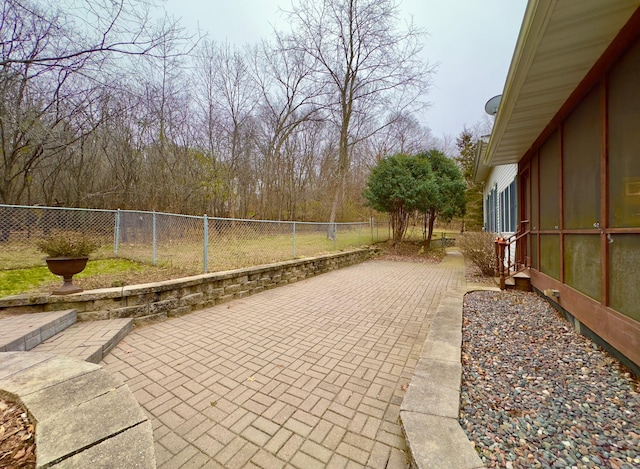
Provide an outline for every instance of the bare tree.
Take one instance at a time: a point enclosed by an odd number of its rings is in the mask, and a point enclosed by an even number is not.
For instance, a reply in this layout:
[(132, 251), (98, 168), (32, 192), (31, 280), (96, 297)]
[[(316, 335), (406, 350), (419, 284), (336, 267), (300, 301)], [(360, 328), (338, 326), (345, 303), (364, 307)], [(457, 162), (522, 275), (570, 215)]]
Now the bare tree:
[(374, 149), (375, 160), (369, 162), (371, 166), (375, 165), (379, 159), (385, 156), (399, 153), (406, 154), (415, 154), (425, 150), (434, 146), (434, 140), (428, 127), (421, 125), (417, 118), (413, 115), (408, 113), (399, 113), (401, 114), (389, 116), (390, 124), (375, 135), (372, 139), (371, 145)]
[(201, 115), (203, 142), (209, 153), (211, 167), (219, 177), (220, 184), (224, 186), (224, 190), (220, 191), (226, 208), (218, 207), (224, 216), (247, 215), (248, 205), (238, 192), (250, 195), (255, 184), (252, 157), (256, 126), (254, 113), (259, 99), (259, 94), (251, 72), (247, 50), (232, 47), (229, 43), (217, 44), (211, 41), (203, 41), (197, 53), (196, 61), (197, 67), (196, 79), (200, 93), (197, 99), (197, 106)]
[(339, 138), (337, 164), (334, 180), (334, 191), (330, 221), (335, 221), (340, 194), (349, 172), (351, 161), (350, 156), (353, 145), (388, 124), (369, 125), (370, 133), (357, 135), (353, 131), (355, 121), (374, 120), (388, 113), (409, 109), (418, 103), (417, 98), (426, 91), (432, 69), (417, 58), (423, 33), (409, 23), (402, 28), (398, 12), (398, 5), (395, 0), (301, 0), (287, 13), (293, 30), (288, 40), (288, 48), (302, 52), (311, 57), (314, 62), (318, 79), (327, 85), (327, 99), (332, 108), (331, 118), (338, 128)]
[(201, 153), (200, 164), (202, 196), (205, 203), (205, 213), (217, 216), (227, 215), (228, 211), (227, 205), (229, 200), (229, 186), (227, 182), (231, 179), (226, 162), (223, 157), (223, 142), (222, 113), (219, 107), (218, 87), (220, 71), (218, 69), (216, 56), (218, 52), (216, 44), (212, 41), (204, 40), (198, 47), (193, 58), (195, 66), (192, 73), (195, 94), (193, 98), (194, 116), (197, 123), (195, 128), (197, 146)]
[(146, 2), (134, 0), (63, 1), (54, 5), (36, 0), (4, 0), (0, 13), (0, 155), (3, 163), (0, 169), (0, 202), (32, 203), (32, 192), (37, 181), (36, 174), (41, 164), (49, 158), (46, 170), (51, 175), (61, 174), (58, 170), (51, 170), (52, 159), (60, 157), (62, 163), (73, 157), (73, 145), (82, 143), (85, 136), (94, 131), (101, 122), (96, 113), (96, 104), (104, 89), (112, 85), (116, 68), (113, 55), (131, 57), (155, 54), (158, 47), (179, 36), (176, 23), (151, 23)]
[(290, 13), (291, 32), (274, 34), (273, 40), (246, 49), (204, 40), (192, 48), (176, 22), (152, 19), (156, 0), (4, 0), (0, 12), (0, 203), (38, 203), (205, 213), (217, 216), (256, 216), (283, 219), (330, 219), (368, 215), (361, 205), (361, 192), (370, 168), (381, 148), (412, 150), (420, 146), (426, 131), (411, 114), (421, 106), (419, 96), (427, 89), (431, 68), (417, 59), (422, 33), (399, 19), (396, 0), (298, 0)]
[(143, 200), (144, 180), (146, 176), (144, 154), (145, 141), (140, 132), (140, 125), (146, 114), (144, 99), (131, 92), (116, 93), (108, 89), (102, 97), (100, 113), (102, 124), (91, 134), (87, 136), (83, 151), (93, 156), (92, 169), (97, 176), (96, 183), (84, 194), (81, 205), (128, 209), (134, 209), (140, 207)]
[(60, 0), (54, 4), (35, 0), (3, 0), (0, 28), (3, 42), (0, 66), (17, 65), (63, 69), (75, 69), (96, 58), (113, 54), (154, 56), (160, 47), (174, 40), (177, 27), (175, 22), (153, 21), (151, 15), (152, 2), (145, 0)]
[(260, 212), (264, 214), (269, 211), (279, 219), (284, 218), (284, 211), (290, 219), (295, 205), (292, 200), (295, 190), (293, 181), (300, 175), (300, 171), (307, 166), (308, 154), (304, 154), (295, 137), (297, 133), (305, 131), (305, 123), (312, 120), (320, 121), (323, 104), (319, 100), (323, 86), (313, 79), (313, 70), (306, 55), (298, 51), (284, 49), (281, 37), (276, 37), (275, 45), (264, 41), (253, 50), (253, 72), (260, 98), (258, 113), (260, 129), (262, 161), (259, 168)]

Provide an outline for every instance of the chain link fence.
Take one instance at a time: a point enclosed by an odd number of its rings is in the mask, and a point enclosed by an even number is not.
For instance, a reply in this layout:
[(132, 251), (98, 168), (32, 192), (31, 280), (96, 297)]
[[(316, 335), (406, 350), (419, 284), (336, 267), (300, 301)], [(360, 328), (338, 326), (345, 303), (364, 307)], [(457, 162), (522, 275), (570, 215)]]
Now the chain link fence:
[(22, 268), (42, 265), (43, 254), (35, 247), (38, 241), (54, 234), (67, 233), (71, 236), (76, 232), (97, 240), (102, 247), (93, 257), (121, 257), (144, 263), (179, 268), (186, 273), (211, 272), (264, 264), (302, 257), (310, 257), (387, 240), (389, 235), (388, 225), (375, 223), (373, 219), (363, 223), (322, 223), (232, 219), (138, 211), (82, 209), (52, 207), (0, 205), (0, 270)]

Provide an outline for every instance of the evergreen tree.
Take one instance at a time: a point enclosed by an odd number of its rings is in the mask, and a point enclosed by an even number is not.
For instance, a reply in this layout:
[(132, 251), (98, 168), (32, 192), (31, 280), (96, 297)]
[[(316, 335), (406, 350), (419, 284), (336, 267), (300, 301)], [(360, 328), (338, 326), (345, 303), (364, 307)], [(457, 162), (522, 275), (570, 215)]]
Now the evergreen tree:
[(462, 174), (455, 161), (446, 156), (443, 152), (434, 149), (417, 156), (428, 160), (434, 176), (431, 189), (432, 198), (418, 208), (424, 215), (424, 228), (423, 232), (426, 248), (430, 245), (434, 225), (437, 218), (441, 218), (444, 222), (448, 222), (455, 217), (464, 215), (466, 210), (465, 181)]
[(455, 158), (462, 172), (466, 186), (466, 213), (462, 221), (461, 233), (466, 229), (479, 230), (483, 227), (483, 192), (482, 185), (474, 182), (474, 172), (478, 147), (478, 141), (471, 131), (465, 127), (456, 140), (456, 146), (458, 150), (458, 156)]
[(382, 159), (372, 171), (363, 194), (369, 206), (379, 211), (390, 213), (394, 245), (401, 241), (406, 231), (410, 214), (417, 211), (424, 215), (424, 231), (425, 247), (429, 246), (435, 221), (439, 217), (446, 221), (450, 221), (454, 217), (465, 214), (465, 183), (462, 174), (454, 161), (446, 156), (443, 152), (434, 149), (427, 152), (411, 156), (400, 154)]
[(432, 198), (435, 182), (428, 159), (421, 157), (399, 154), (381, 159), (372, 171), (369, 177), (363, 194), (369, 206), (379, 211), (389, 213), (393, 235), (393, 242), (394, 246), (402, 240), (406, 231), (410, 214), (421, 207), (429, 205)]

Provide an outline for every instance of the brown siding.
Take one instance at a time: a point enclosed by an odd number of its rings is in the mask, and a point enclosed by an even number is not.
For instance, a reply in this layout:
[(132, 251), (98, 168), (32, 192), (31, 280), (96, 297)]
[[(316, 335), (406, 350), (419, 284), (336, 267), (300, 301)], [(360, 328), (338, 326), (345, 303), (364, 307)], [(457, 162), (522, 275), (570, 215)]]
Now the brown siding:
[(531, 232), (526, 254), (531, 260), (533, 285), (539, 290), (554, 289), (560, 292), (557, 302), (564, 309), (636, 364), (640, 364), (640, 131), (640, 14), (636, 14), (549, 124), (519, 163), (520, 192), (519, 199), (525, 206), (521, 217), (530, 221)]

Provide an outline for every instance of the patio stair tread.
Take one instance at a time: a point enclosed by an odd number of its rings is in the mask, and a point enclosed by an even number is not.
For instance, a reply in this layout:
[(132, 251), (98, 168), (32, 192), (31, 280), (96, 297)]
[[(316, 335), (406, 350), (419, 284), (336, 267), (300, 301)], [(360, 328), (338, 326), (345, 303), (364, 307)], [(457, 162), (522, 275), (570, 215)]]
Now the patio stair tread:
[(133, 327), (133, 319), (129, 318), (116, 319), (82, 322), (75, 324), (64, 331), (50, 338), (36, 347), (33, 351), (59, 354), (97, 364), (109, 353), (114, 346), (122, 340)]
[(0, 352), (17, 351), (27, 351), (32, 349), (56, 334), (76, 323), (77, 317), (75, 309), (60, 311), (25, 314), (10, 316), (0, 319)]

